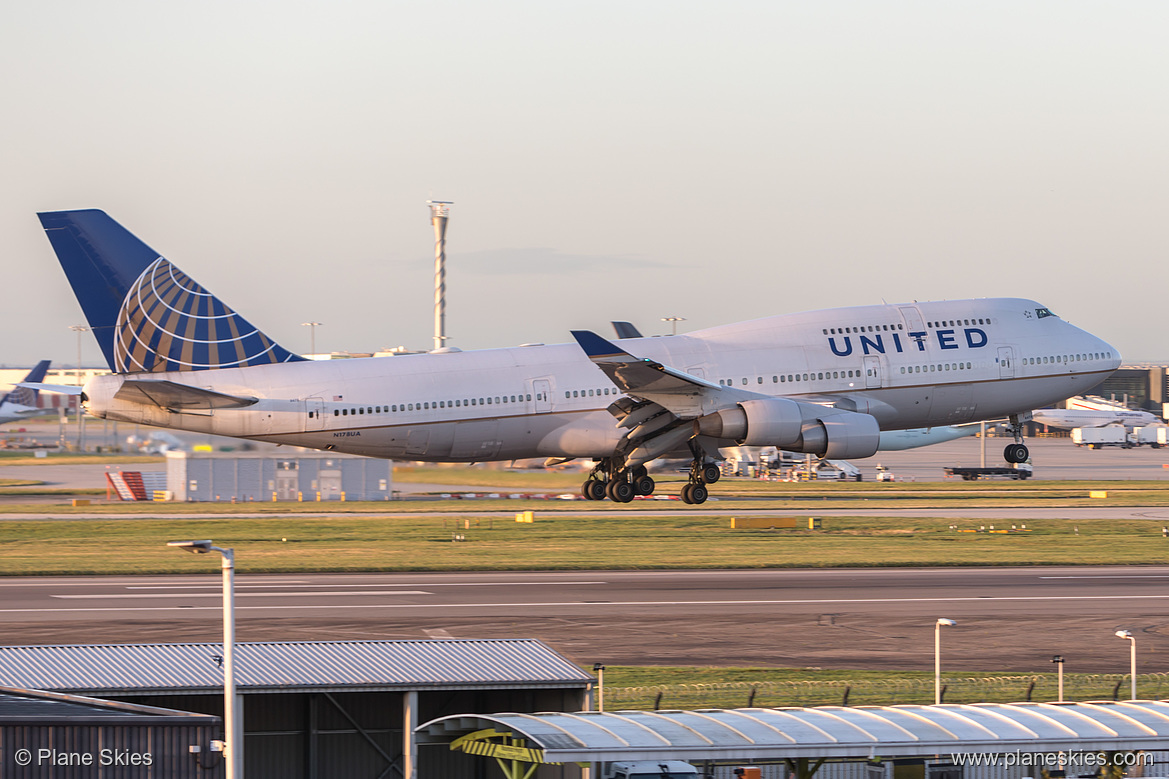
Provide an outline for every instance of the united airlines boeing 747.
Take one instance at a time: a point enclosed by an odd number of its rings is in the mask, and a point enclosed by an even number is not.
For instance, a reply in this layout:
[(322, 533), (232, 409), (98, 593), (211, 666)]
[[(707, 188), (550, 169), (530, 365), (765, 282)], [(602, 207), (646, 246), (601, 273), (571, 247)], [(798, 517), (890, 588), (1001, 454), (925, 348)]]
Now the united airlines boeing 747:
[(114, 375), (93, 377), (84, 387), (83, 406), (96, 417), (376, 457), (442, 462), (468, 462), (543, 457), (553, 461), (587, 457), (596, 463), (582, 489), (585, 498), (626, 502), (655, 490), (644, 465), (659, 457), (684, 457), (693, 463), (681, 500), (702, 504), (719, 475), (720, 446), (767, 446), (839, 459), (867, 458), (877, 451), (881, 432), (1009, 417), (1016, 436), (1004, 453), (1010, 463), (1028, 459), (1019, 431), (1028, 411), (1088, 390), (1119, 367), (1121, 357), (1110, 344), (1069, 324), (1035, 301), (1014, 298), (962, 300), (844, 308), (774, 316), (666, 337), (621, 339), (620, 346), (588, 331), (575, 331), (575, 343), (324, 362), (309, 361), (281, 347), (100, 210), (43, 213), (39, 216)]

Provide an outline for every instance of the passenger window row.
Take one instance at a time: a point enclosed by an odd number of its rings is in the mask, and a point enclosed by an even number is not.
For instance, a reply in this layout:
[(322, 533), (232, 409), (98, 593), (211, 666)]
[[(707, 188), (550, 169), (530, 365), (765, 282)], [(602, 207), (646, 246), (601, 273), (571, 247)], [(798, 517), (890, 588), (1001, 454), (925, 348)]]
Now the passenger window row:
[(620, 394), (616, 387), (606, 387), (601, 389), (575, 390), (565, 390), (565, 399), (573, 398), (616, 395)]
[(931, 328), (938, 327), (952, 327), (976, 325), (988, 325), (992, 322), (988, 319), (977, 318), (979, 319), (966, 319), (946, 320), (927, 322), (927, 327)]
[(965, 370), (972, 369), (972, 362), (957, 363), (935, 364), (911, 366), (902, 366), (900, 370), (901, 374), (914, 373), (922, 373), (937, 372), (955, 370)]
[(903, 325), (899, 323), (894, 325), (888, 324), (831, 328), (822, 329), (823, 335), (851, 334), (871, 332), (882, 332), (904, 330)]
[[(393, 413), (413, 411), (491, 405), (503, 405), (531, 401), (533, 396), (523, 393), (516, 395), (509, 395), (488, 397), (383, 405), (368, 407), (350, 407), (333, 410), (333, 416), (342, 416)], [(539, 400), (544, 400), (544, 393), (537, 393), (535, 397)], [(313, 418), (313, 412), (309, 412), (309, 417)]]
[(1078, 362), (1092, 360), (1107, 359), (1112, 359), (1112, 354), (1109, 352), (1105, 353), (1095, 353), (1032, 357), (1023, 357), (1023, 364), (1027, 365), (1050, 364), (1065, 364), (1069, 362)]
[[(844, 371), (829, 371), (812, 373), (780, 374), (772, 376), (772, 383), (792, 383), (805, 381), (850, 378), (859, 378), (863, 374), (858, 370), (848, 370)], [(722, 386), (734, 386), (734, 379), (720, 379), (718, 383)], [(765, 384), (765, 378), (761, 376), (756, 376), (756, 384)], [(741, 380), (741, 386), (749, 386), (749, 379), (744, 376)]]

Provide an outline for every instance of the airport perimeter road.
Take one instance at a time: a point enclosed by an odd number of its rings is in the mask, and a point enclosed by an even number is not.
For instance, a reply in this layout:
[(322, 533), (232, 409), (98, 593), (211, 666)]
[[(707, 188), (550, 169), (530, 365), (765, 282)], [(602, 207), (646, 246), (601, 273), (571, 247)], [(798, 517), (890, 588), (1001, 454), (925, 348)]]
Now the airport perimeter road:
[[(944, 635), (947, 670), (1049, 671), (1051, 655), (1064, 654), (1069, 672), (1127, 672), (1128, 644), (1112, 636), (1119, 627), (1135, 632), (1141, 672), (1169, 671), (1169, 568), (1067, 568), (1041, 567), (997, 569), (787, 570), (341, 575), (247, 575), (236, 578), (239, 640), (311, 640), (508, 637), (538, 637), (579, 663), (642, 664), (780, 665), (802, 667), (931, 669), (934, 621), (941, 616), (958, 620)], [(213, 641), (220, 639), (219, 576), (37, 578), (0, 580), (0, 614), (6, 644)]]

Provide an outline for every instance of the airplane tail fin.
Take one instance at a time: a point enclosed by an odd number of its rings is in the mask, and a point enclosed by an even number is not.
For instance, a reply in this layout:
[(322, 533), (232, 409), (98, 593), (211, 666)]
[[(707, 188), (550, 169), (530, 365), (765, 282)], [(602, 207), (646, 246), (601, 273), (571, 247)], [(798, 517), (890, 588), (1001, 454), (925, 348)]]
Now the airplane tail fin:
[[(0, 400), (0, 404), (7, 402), (29, 407), (35, 407), (38, 395), (38, 390), (27, 387), (18, 386)], [(47, 360), (42, 360), (30, 371), (22, 382), (39, 383), (43, 382), (51, 361)]]
[(305, 359), (284, 349), (99, 209), (42, 213), (38, 215), (111, 370), (116, 373), (142, 373), (252, 366)]

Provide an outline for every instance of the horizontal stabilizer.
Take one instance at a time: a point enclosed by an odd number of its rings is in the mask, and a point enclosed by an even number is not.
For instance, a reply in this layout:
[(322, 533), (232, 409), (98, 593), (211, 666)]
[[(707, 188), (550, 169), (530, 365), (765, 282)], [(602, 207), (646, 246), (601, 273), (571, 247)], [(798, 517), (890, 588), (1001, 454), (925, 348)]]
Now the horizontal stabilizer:
[(115, 399), (129, 402), (153, 405), (172, 410), (215, 409), (241, 408), (255, 404), (259, 400), (255, 397), (235, 396), (169, 381), (159, 381), (135, 379), (126, 379), (115, 395)]
[(31, 382), (22, 382), (15, 386), (30, 389), (36, 391), (42, 391), (60, 394), (71, 395), (81, 395), (84, 387), (76, 385), (64, 385), (50, 384)]

